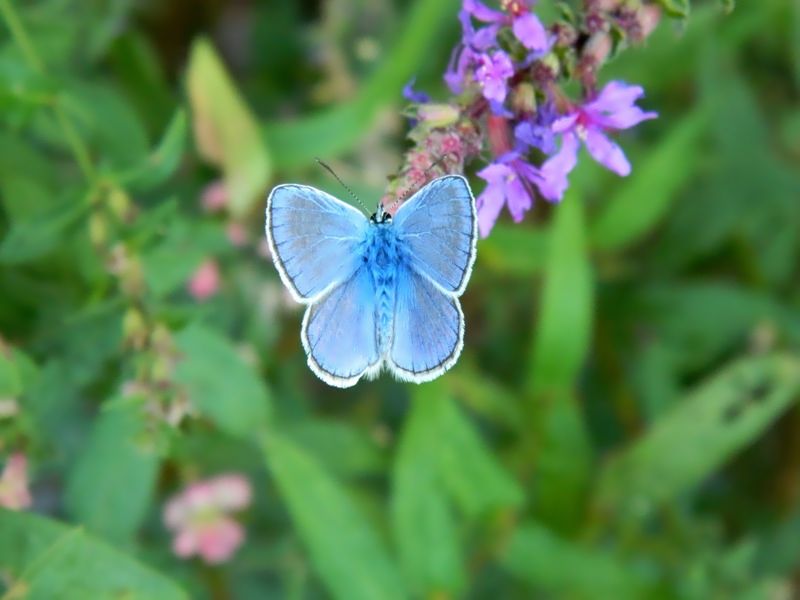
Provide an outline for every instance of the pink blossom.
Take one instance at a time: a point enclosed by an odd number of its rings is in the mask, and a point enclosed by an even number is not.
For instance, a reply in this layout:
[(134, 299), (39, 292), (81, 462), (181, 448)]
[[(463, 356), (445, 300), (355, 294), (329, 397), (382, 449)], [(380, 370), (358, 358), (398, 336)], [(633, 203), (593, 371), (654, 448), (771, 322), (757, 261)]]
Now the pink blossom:
[(187, 558), (198, 555), (208, 564), (217, 564), (227, 561), (244, 541), (245, 532), (242, 526), (228, 513), (246, 508), (250, 504), (252, 493), (250, 483), (245, 477), (237, 474), (225, 474), (213, 478), (193, 483), (167, 502), (163, 515), (166, 527), (174, 533), (173, 550), (178, 557)]
[(219, 180), (207, 185), (204, 189), (201, 196), (201, 203), (205, 211), (211, 213), (218, 212), (224, 209), (228, 202), (228, 192), (223, 181)]
[(226, 227), (226, 235), (229, 241), (233, 246), (240, 247), (244, 246), (248, 240), (248, 233), (246, 228), (242, 223), (235, 221), (230, 221)]
[(207, 299), (219, 292), (220, 278), (219, 268), (216, 261), (212, 259), (206, 259), (197, 267), (188, 284), (189, 293), (197, 300), (202, 301)]
[(31, 506), (32, 500), (28, 487), (27, 464), (27, 460), (24, 454), (20, 453), (15, 453), (10, 456), (0, 477), (0, 506), (14, 510), (19, 510)]

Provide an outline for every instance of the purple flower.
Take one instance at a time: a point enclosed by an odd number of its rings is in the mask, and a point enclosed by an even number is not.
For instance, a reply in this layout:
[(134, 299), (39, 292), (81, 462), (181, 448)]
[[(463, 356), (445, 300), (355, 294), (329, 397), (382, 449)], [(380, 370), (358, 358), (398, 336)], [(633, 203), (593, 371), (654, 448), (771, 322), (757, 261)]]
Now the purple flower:
[(483, 95), (487, 100), (502, 104), (504, 101), (508, 92), (507, 81), (514, 73), (514, 69), (511, 60), (505, 52), (498, 50), (490, 54), (482, 54), (477, 57), (478, 67), (475, 74), (478, 82), (482, 90)]
[(510, 25), (515, 36), (524, 47), (537, 53), (543, 53), (549, 50), (552, 45), (552, 40), (543, 24), (531, 10), (533, 3), (522, 0), (511, 1), (506, 3), (508, 13), (494, 10), (487, 7), (478, 0), (463, 0), (463, 11), (478, 20), (490, 24), (486, 29), (493, 31), (494, 36), (500, 27)]
[(562, 168), (558, 165), (548, 165), (554, 158), (546, 162), (540, 169), (524, 161), (518, 152), (509, 152), (476, 174), (487, 182), (487, 186), (477, 199), (478, 225), (481, 237), (488, 236), (505, 204), (515, 222), (519, 222), (523, 219), (525, 212), (532, 207), (534, 191), (532, 186), (536, 186), (544, 197), (550, 200), (556, 199), (556, 194), (564, 194), (560, 186), (566, 187), (566, 178), (560, 175)]
[(550, 101), (540, 105), (534, 117), (520, 122), (513, 128), (518, 151), (524, 152), (533, 146), (549, 156), (556, 150), (555, 137), (552, 129), (552, 125), (556, 117), (555, 109)]
[(416, 77), (412, 77), (404, 87), (403, 86), (402, 94), (405, 99), (411, 102), (418, 103), (426, 103), (430, 101), (430, 97), (427, 93), (415, 90), (414, 87), (416, 81)]
[(631, 170), (631, 166), (621, 148), (604, 134), (608, 131), (627, 129), (645, 120), (656, 118), (658, 113), (643, 111), (634, 103), (645, 94), (642, 87), (629, 85), (619, 81), (612, 81), (607, 84), (596, 98), (580, 107), (572, 113), (555, 120), (552, 126), (553, 132), (562, 134), (562, 146), (557, 156), (571, 153), (574, 157), (561, 156), (557, 162), (563, 168), (569, 167), (563, 174), (564, 178), (574, 166), (577, 152), (579, 148), (579, 140), (583, 142), (591, 156), (602, 165), (621, 176), (627, 176)]

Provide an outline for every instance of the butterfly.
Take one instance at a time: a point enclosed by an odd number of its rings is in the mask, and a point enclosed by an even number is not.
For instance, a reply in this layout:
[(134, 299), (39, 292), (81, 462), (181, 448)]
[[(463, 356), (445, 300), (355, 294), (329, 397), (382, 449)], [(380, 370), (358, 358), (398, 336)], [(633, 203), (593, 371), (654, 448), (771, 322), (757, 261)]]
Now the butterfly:
[(380, 205), (369, 219), (352, 206), (308, 185), (285, 184), (275, 187), (268, 197), (266, 211), (266, 234), (273, 261), (285, 286), (296, 301), (307, 305), (301, 328), (301, 339), (311, 370), (329, 386), (352, 387), (363, 377), (374, 378), (384, 367), (400, 380), (419, 383), (436, 378), (455, 364), (463, 347), (464, 319), (459, 300), (467, 285), (476, 255), (477, 223), (475, 201), (465, 177), (447, 174), (425, 185), (398, 208), (393, 217)]

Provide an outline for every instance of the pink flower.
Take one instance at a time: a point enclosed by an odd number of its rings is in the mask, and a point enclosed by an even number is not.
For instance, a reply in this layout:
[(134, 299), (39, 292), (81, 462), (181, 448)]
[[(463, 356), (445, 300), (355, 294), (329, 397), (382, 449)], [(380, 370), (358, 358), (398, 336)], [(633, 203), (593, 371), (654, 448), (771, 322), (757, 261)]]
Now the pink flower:
[(222, 211), (226, 207), (228, 200), (228, 193), (223, 181), (219, 180), (213, 182), (206, 186), (201, 195), (201, 203), (205, 211), (211, 213)]
[(206, 259), (197, 267), (188, 284), (189, 293), (197, 300), (201, 301), (205, 300), (219, 292), (220, 278), (219, 268), (216, 261), (212, 259)]
[(27, 466), (27, 458), (21, 453), (15, 453), (10, 456), (0, 477), (0, 506), (13, 510), (18, 510), (30, 507), (32, 500), (28, 487)]
[(227, 561), (244, 541), (245, 535), (243, 527), (228, 514), (245, 508), (250, 504), (252, 494), (251, 487), (247, 479), (239, 474), (225, 474), (206, 480), (193, 483), (168, 501), (164, 510), (164, 520), (166, 527), (174, 533), (173, 550), (177, 556), (185, 559), (198, 554), (207, 564), (217, 564)]
[(248, 241), (248, 233), (246, 228), (241, 222), (232, 221), (227, 224), (225, 231), (227, 238), (232, 245), (238, 247), (244, 246)]

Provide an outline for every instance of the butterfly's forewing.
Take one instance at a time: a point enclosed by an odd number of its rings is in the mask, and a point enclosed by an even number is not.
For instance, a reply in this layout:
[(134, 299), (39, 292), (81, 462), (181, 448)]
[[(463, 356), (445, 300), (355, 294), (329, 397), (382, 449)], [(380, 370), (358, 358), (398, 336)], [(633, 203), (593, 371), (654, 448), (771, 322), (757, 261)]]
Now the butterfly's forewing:
[(269, 245), (282, 280), (297, 301), (307, 303), (312, 302), (335, 284), (348, 280), (359, 266), (358, 248), (363, 241), (369, 224), (365, 217), (356, 209), (313, 187), (289, 184), (275, 187), (268, 199), (266, 213), (266, 232)]
[(309, 366), (326, 383), (339, 387), (353, 386), (364, 374), (373, 375), (379, 370), (381, 362), (376, 339), (376, 321), (375, 316), (376, 294), (372, 276), (366, 265), (355, 271), (347, 281), (337, 285), (307, 309), (302, 326), (301, 338), (308, 357)]
[(455, 297), (444, 293), (426, 277), (407, 267), (402, 267), (398, 271), (392, 338), (387, 364), (399, 379), (416, 382), (431, 380), (452, 366), (459, 356), (463, 343), (464, 320), (458, 301)]
[(428, 277), (444, 290), (458, 296), (463, 292), (469, 278), (474, 260), (477, 235), (477, 223), (473, 196), (465, 179), (457, 175), (449, 175), (439, 178), (426, 185), (398, 209), (393, 221), (398, 238), (404, 242), (411, 256), (412, 266), (416, 271)]

